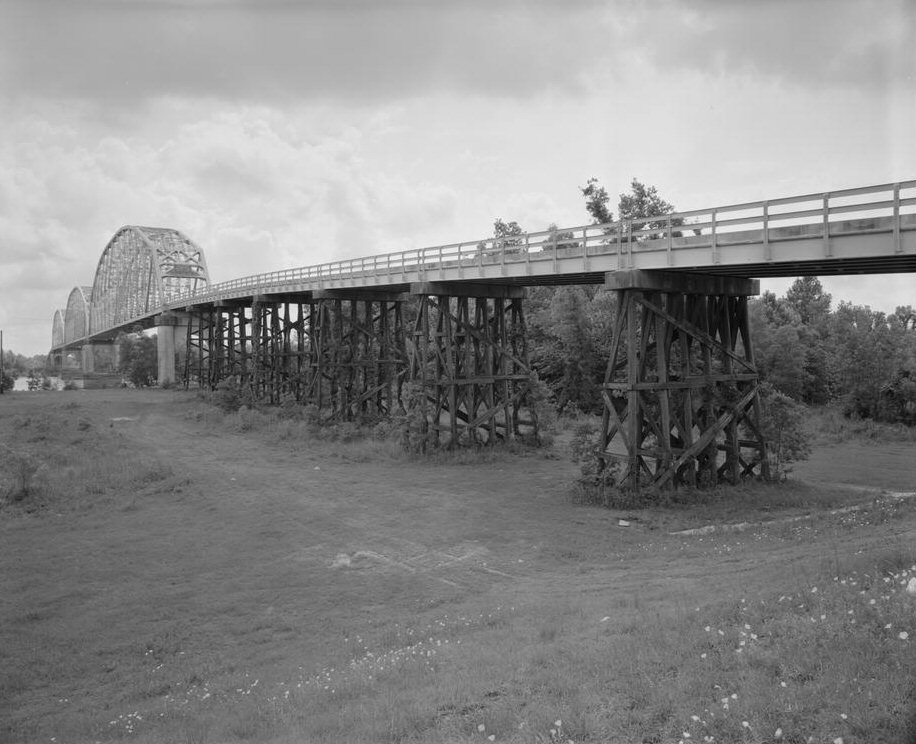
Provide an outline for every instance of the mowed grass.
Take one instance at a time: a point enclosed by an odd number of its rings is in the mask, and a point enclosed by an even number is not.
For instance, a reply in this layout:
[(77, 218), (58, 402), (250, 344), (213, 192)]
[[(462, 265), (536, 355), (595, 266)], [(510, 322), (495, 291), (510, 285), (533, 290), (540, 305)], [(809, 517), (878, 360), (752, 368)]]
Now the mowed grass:
[[(916, 574), (914, 501), (801, 484), (722, 491), (664, 509), (623, 513), (571, 504), (567, 487), (576, 469), (554, 453), (491, 453), (469, 464), (459, 454), (428, 463), (400, 455), (384, 441), (316, 441), (292, 424), (253, 412), (226, 416), (202, 407), (193, 397), (162, 391), (135, 394), (104, 392), (8, 396), (0, 408), (0, 442), (41, 461), (34, 495), (0, 510), (0, 741), (339, 742), (733, 742), (914, 742), (916, 598), (905, 590)], [(675, 535), (679, 529), (743, 521), (756, 523), (741, 530)]]

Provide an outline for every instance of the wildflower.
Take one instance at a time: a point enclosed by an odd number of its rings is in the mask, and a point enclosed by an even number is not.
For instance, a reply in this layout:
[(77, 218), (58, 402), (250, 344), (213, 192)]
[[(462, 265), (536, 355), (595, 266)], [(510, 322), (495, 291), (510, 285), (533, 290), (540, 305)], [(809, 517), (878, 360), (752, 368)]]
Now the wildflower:
[(495, 737), (496, 738), (494, 734), (492, 734), (487, 737), (488, 739), (488, 741), (495, 741)]
[(477, 731), (480, 733), (484, 733), (486, 726), (482, 723), (477, 725)]
[(901, 640), (907, 640), (908, 638), (908, 634), (906, 631), (902, 631), (898, 634), (898, 638)]
[(783, 733), (781, 728), (777, 728), (774, 733), (774, 735), (773, 735), (775, 739), (779, 739), (782, 737), (782, 733)]
[(561, 719), (557, 719), (554, 723), (554, 725), (558, 728), (560, 728), (562, 725), (562, 721)]
[(847, 714), (841, 712), (840, 717), (843, 720), (847, 720), (848, 717)]

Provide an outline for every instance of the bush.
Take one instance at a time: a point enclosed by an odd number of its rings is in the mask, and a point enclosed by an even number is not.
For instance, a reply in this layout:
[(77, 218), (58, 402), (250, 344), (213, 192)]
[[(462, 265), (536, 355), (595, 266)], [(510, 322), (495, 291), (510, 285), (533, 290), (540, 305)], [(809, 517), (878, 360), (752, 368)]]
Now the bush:
[[(575, 503), (601, 505), (608, 507), (628, 508), (637, 505), (637, 501), (645, 500), (645, 496), (641, 497), (617, 486), (621, 473), (621, 464), (617, 462), (607, 462), (601, 455), (603, 448), (601, 442), (602, 433), (600, 428), (593, 420), (575, 425), (569, 447), (572, 458), (580, 467), (580, 476), (574, 483), (572, 498)], [(655, 501), (655, 496), (649, 496), (650, 501)]]
[(807, 459), (811, 451), (809, 436), (805, 430), (804, 422), (807, 417), (807, 407), (781, 392), (767, 382), (760, 385), (761, 411), (761, 432), (767, 444), (767, 454), (770, 480), (784, 480), (791, 470), (791, 463)]
[(244, 406), (252, 408), (255, 402), (253, 394), (250, 388), (240, 386), (238, 382), (235, 378), (229, 378), (220, 382), (212, 396), (212, 403), (223, 411), (229, 413), (234, 413)]
[(33, 477), (39, 472), (40, 463), (27, 453), (22, 453), (3, 445), (4, 456), (3, 467), (4, 471), (11, 477), (13, 484), (7, 495), (8, 500), (15, 502), (21, 501), (29, 497), (34, 491)]

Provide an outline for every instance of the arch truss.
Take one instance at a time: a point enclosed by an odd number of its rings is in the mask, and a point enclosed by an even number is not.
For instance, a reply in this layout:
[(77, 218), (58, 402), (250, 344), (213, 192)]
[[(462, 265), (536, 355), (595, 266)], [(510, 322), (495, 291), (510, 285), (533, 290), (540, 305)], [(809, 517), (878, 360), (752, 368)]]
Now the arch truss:
[(52, 323), (52, 349), (57, 349), (65, 344), (65, 322), (66, 310), (62, 308), (55, 311)]
[(70, 292), (63, 318), (63, 344), (70, 344), (89, 335), (89, 322), (90, 306), (89, 299), (93, 287), (85, 286), (77, 286)]
[(184, 293), (200, 291), (209, 286), (209, 274), (202, 249), (176, 229), (127, 226), (120, 229), (108, 243), (99, 261), (91, 294), (89, 332), (95, 334), (120, 327), (153, 314), (166, 303)]

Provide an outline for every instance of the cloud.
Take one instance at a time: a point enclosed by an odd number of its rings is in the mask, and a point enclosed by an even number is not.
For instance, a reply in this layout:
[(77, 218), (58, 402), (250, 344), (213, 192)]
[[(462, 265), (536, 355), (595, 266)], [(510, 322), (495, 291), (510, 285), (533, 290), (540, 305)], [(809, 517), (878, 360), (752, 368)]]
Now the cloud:
[(824, 83), (844, 87), (913, 85), (916, 78), (916, 56), (912, 52), (912, 34), (916, 24), (916, 5), (909, 0), (802, 0), (795, 2), (726, 2), (722, 0), (675, 0), (664, 5), (664, 12), (646, 10), (646, 6), (635, 7), (624, 28), (650, 61), (666, 69), (698, 68), (712, 75), (731, 75), (782, 80), (787, 85), (806, 87)]
[(507, 3), (494, 7), (481, 2), (432, 3), (402, 2), (369, 3), (215, 2), (88, 2), (12, 0), (1, 11), (5, 16), (0, 29), (0, 87), (40, 96), (122, 101), (166, 95), (219, 97), (277, 101), (292, 96), (369, 100), (447, 90), (470, 90), (508, 95), (527, 95), (539, 89), (575, 87), (589, 64), (589, 56), (602, 48), (601, 31), (586, 21), (593, 15), (592, 2), (552, 3)]
[(190, 121), (158, 137), (99, 135), (86, 120), (74, 119), (67, 126), (28, 114), (0, 122), (0, 233), (4, 236), (0, 290), (5, 308), (32, 306), (40, 299), (50, 318), (74, 285), (92, 284), (97, 263), (108, 240), (124, 223), (178, 228), (204, 249), (213, 281), (347, 257), (418, 246), (425, 232), (451, 220), (457, 198), (452, 189), (368, 168), (360, 156), (365, 143), (379, 136), (379, 116), (325, 127), (338, 133), (303, 136), (301, 128), (290, 125), (290, 116), (267, 108), (243, 106), (212, 113), (202, 119)]
[(656, 3), (587, 0), (489, 3), (475, 0), (428, 4), (409, 0), (341, 2), (141, 0), (43, 0), (8, 0), (0, 6), (0, 90), (10, 95), (134, 105), (158, 97), (212, 98), (284, 105), (292, 100), (370, 102), (448, 93), (525, 98), (552, 91), (582, 94), (595, 85), (610, 81), (650, 79), (650, 67), (672, 72), (695, 68), (707, 74), (775, 79), (794, 86), (836, 85), (850, 87), (914, 84), (916, 71), (910, 40), (916, 19), (916, 6), (909, 0), (799, 0), (792, 2), (725, 2), (721, 0), (672, 0)]

